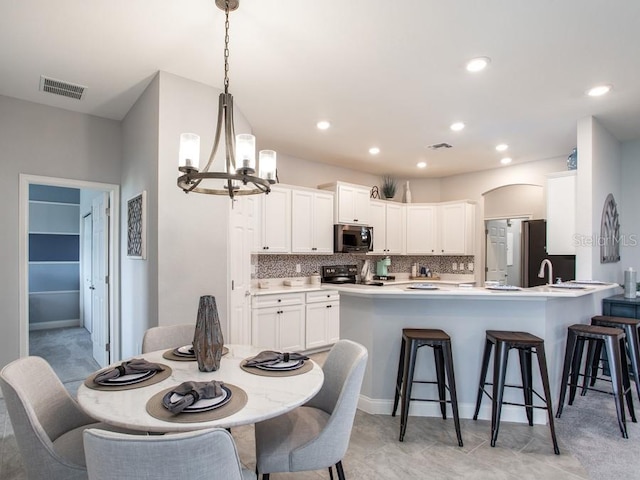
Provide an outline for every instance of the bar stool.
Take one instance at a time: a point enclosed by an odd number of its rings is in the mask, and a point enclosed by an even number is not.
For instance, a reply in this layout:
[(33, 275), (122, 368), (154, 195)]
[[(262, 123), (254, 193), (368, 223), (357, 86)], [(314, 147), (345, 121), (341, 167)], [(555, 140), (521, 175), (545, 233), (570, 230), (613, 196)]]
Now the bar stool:
[[(548, 415), (550, 432), (555, 454), (560, 454), (555, 433), (548, 375), (544, 345), (544, 340), (527, 332), (503, 331), (487, 330), (486, 335), (486, 341), (475, 412), (472, 419), (477, 420), (483, 395), (486, 394), (492, 401), (491, 432), (491, 446), (495, 447), (498, 435), (502, 404), (525, 406), (529, 426), (533, 426), (533, 408), (546, 409)], [(518, 349), (523, 386), (515, 385), (509, 385), (505, 383), (509, 350), (514, 348)], [(532, 380), (532, 353), (536, 353), (544, 394), (544, 398), (533, 389)], [(519, 388), (523, 389), (524, 404), (517, 404), (503, 401), (504, 387)], [(492, 350), (495, 343), (496, 349), (493, 368), (493, 383), (485, 382)], [(538, 406), (533, 404), (533, 394), (545, 402), (545, 406)], [(484, 389), (487, 384), (492, 385), (492, 396)]]
[[(556, 417), (560, 419), (566, 394), (567, 385), (571, 386), (568, 404), (572, 405), (575, 398), (585, 341), (598, 341), (604, 345), (611, 375), (612, 388), (616, 406), (618, 422), (623, 438), (628, 438), (623, 400), (626, 395), (627, 405), (632, 421), (636, 422), (632, 399), (627, 363), (624, 357), (624, 344), (626, 335), (622, 329), (595, 325), (575, 324), (568, 327), (568, 334), (565, 353), (559, 402)], [(586, 386), (586, 381), (582, 388), (612, 394), (609, 392)]]
[[(451, 343), (450, 337), (443, 330), (433, 329), (413, 329), (407, 328), (402, 330), (402, 341), (399, 359), (395, 395), (392, 416), (395, 417), (400, 397), (402, 397), (401, 414), (401, 424), (399, 441), (403, 441), (407, 425), (410, 401), (427, 401), (439, 403), (443, 419), (446, 419), (446, 404), (451, 403), (456, 433), (459, 447), (463, 446), (459, 419)], [(437, 381), (414, 380), (415, 363), (418, 349), (424, 346), (433, 347)], [(411, 398), (412, 383), (436, 384), (438, 388), (439, 399)], [(446, 400), (446, 394), (445, 390), (449, 390), (450, 400)], [(448, 381), (445, 381), (445, 371)]]
[[(628, 354), (631, 365), (631, 372), (635, 381), (636, 391), (640, 399), (640, 359), (639, 338), (640, 319), (622, 317), (606, 316), (593, 316), (590, 324), (595, 325), (622, 329), (626, 336), (625, 340), (626, 350)], [(593, 387), (597, 379), (597, 372), (600, 359), (603, 341), (596, 341), (594, 342), (589, 342), (587, 361), (585, 367), (585, 376), (581, 396), (586, 394), (586, 383), (590, 378), (590, 386)]]

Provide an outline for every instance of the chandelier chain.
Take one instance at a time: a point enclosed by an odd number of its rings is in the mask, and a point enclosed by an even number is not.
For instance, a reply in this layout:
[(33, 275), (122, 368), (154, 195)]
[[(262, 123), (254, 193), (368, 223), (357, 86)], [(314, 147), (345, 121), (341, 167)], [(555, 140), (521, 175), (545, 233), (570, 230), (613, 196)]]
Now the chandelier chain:
[(225, 41), (224, 56), (224, 85), (225, 93), (228, 93), (229, 81), (228, 73), (229, 71), (229, 15), (229, 0), (226, 0), (225, 5), (225, 36), (224, 43)]

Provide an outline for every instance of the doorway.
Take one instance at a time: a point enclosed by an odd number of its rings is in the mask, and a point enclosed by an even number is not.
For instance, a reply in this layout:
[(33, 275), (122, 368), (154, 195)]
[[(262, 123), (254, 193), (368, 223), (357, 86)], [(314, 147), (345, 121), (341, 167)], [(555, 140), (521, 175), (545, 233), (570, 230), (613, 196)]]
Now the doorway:
[[(34, 304), (30, 287), (30, 277), (34, 273), (33, 262), (29, 262), (30, 244), (34, 236), (30, 231), (30, 211), (34, 212), (29, 193), (32, 186), (57, 187), (80, 190), (85, 200), (89, 199), (90, 215), (85, 212), (77, 217), (77, 229), (80, 252), (76, 254), (76, 262), (67, 262), (68, 271), (75, 269), (77, 277), (75, 290), (79, 305), (76, 325), (71, 325), (73, 318), (57, 326), (86, 329), (91, 338), (93, 356), (98, 365), (103, 366), (120, 358), (119, 326), (119, 272), (118, 268), (119, 250), (119, 185), (20, 174), (20, 200), (19, 204), (20, 244), (20, 355), (25, 356), (30, 354), (30, 314)], [(60, 341), (66, 335), (49, 335), (55, 341)], [(45, 244), (42, 251), (47, 251), (52, 244)], [(91, 228), (91, 242), (86, 238)], [(62, 347), (47, 345), (47, 349)], [(75, 291), (70, 287), (68, 294)], [(95, 209), (96, 199), (97, 203), (99, 211)], [(96, 221), (98, 215), (103, 221)], [(99, 290), (97, 297), (94, 290)], [(42, 325), (35, 328), (46, 328)]]

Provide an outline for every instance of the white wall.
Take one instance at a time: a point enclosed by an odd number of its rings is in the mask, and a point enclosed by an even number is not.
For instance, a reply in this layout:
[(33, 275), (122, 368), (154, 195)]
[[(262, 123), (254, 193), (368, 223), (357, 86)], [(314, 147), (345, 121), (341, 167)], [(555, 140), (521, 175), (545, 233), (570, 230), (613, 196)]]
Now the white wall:
[[(121, 194), (121, 313), (121, 350), (123, 359), (140, 353), (142, 337), (146, 329), (158, 324), (158, 168), (159, 80), (157, 75), (130, 110), (122, 122), (123, 140), (123, 160)], [(127, 256), (127, 200), (145, 190), (146, 194), (146, 260), (132, 259)]]
[(0, 204), (0, 217), (5, 227), (0, 232), (0, 263), (3, 267), (3, 274), (0, 278), (0, 303), (2, 307), (2, 317), (0, 321), (0, 367), (19, 357), (20, 336), (19, 331), (19, 234), (19, 193), (19, 173), (117, 184), (120, 180), (121, 156), (121, 135), (119, 122), (45, 106), (0, 95), (0, 160), (2, 167), (0, 178), (0, 189), (3, 193), (3, 200)]
[(621, 236), (621, 255), (623, 268), (632, 267), (636, 270), (640, 270), (640, 215), (638, 215), (638, 209), (640, 205), (640, 190), (639, 186), (640, 176), (640, 140), (626, 142), (621, 145), (622, 169), (621, 187), (622, 191), (618, 206), (621, 222), (620, 230)]
[[(576, 198), (577, 202), (576, 223), (576, 233), (582, 240), (576, 248), (576, 278), (593, 279), (616, 282), (622, 282), (624, 262), (601, 264), (600, 259), (600, 249), (598, 245), (603, 207), (606, 198), (611, 192), (619, 205), (621, 198), (622, 159), (620, 144), (594, 117), (585, 117), (578, 122), (577, 133), (578, 160)], [(625, 217), (619, 216), (620, 225), (625, 222)]]

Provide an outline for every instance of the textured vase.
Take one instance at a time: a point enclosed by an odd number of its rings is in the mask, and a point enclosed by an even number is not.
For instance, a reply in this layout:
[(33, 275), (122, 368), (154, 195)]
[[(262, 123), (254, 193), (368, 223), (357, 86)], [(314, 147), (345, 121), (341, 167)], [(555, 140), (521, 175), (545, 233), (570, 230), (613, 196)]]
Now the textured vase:
[(219, 369), (223, 348), (223, 336), (220, 324), (215, 297), (210, 295), (200, 296), (196, 326), (194, 335), (193, 346), (199, 370), (205, 372), (215, 371)]
[(406, 181), (404, 195), (404, 203), (412, 203), (412, 196), (410, 188), (409, 181)]

